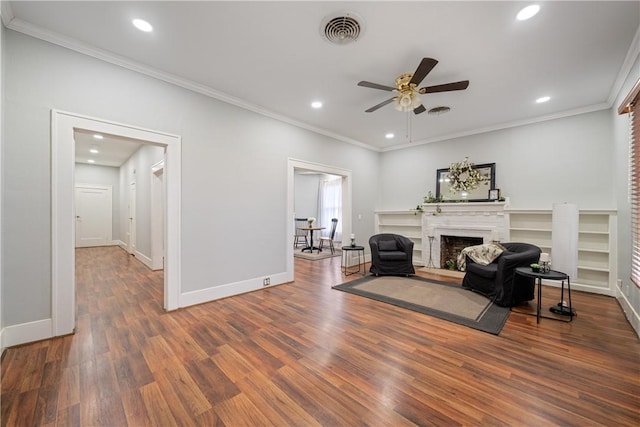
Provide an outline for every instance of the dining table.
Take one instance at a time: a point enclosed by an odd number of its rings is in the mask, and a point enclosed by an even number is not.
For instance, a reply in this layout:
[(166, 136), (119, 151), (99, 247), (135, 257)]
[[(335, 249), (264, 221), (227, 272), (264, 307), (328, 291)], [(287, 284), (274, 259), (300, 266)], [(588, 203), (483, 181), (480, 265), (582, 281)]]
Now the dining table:
[(306, 227), (296, 227), (300, 230), (309, 231), (310, 235), (309, 242), (309, 246), (302, 248), (301, 252), (303, 252), (307, 250), (311, 253), (315, 250), (317, 250), (317, 254), (323, 250), (318, 247), (314, 246), (313, 238), (314, 232), (315, 231), (317, 231), (325, 229), (327, 227), (318, 227), (308, 226)]

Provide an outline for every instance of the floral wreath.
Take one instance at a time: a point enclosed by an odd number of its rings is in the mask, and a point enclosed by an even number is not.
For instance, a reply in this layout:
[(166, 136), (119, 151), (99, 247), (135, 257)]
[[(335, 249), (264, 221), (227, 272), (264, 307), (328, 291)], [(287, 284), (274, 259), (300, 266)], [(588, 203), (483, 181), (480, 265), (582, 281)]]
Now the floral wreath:
[(448, 174), (450, 182), (450, 191), (453, 192), (474, 190), (482, 182), (486, 179), (475, 169), (473, 163), (468, 162), (468, 156), (462, 162), (451, 163)]

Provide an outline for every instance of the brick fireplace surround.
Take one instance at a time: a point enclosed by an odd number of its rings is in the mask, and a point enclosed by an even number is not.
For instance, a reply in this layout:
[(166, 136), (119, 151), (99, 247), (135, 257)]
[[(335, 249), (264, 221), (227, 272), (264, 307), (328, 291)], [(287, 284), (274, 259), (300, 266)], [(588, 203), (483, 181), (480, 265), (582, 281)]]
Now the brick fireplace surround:
[[(424, 212), (422, 216), (422, 252), (428, 260), (429, 254), (429, 234), (433, 235), (434, 239), (431, 248), (431, 256), (435, 267), (445, 268), (444, 263), (448, 257), (451, 257), (450, 252), (443, 253), (441, 247), (446, 235), (461, 238), (478, 238), (475, 244), (490, 243), (494, 240), (502, 241), (506, 234), (506, 224), (505, 211), (508, 202), (465, 202), (459, 203), (423, 204)], [(445, 239), (461, 242), (465, 239)], [(439, 205), (441, 213), (435, 212)]]

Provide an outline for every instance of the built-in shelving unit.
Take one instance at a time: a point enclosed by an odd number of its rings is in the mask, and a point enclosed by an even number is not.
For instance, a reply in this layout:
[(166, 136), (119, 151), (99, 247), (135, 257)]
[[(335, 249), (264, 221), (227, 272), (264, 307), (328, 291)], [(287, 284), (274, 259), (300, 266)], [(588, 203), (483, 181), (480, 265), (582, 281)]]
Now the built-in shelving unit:
[(407, 237), (414, 242), (413, 264), (425, 266), (422, 250), (422, 215), (420, 212), (404, 211), (377, 211), (375, 214), (375, 228), (376, 234), (381, 233), (390, 233), (399, 234)]
[[(579, 214), (578, 237), (578, 277), (572, 278), (572, 287), (581, 290), (606, 294), (614, 296), (615, 290), (617, 264), (616, 251), (617, 245), (616, 226), (617, 216), (615, 211), (596, 211), (582, 210)], [(507, 213), (509, 234), (506, 241), (518, 241), (531, 243), (540, 247), (543, 251), (551, 253), (553, 263), (552, 232), (552, 212), (548, 210), (509, 210)]]

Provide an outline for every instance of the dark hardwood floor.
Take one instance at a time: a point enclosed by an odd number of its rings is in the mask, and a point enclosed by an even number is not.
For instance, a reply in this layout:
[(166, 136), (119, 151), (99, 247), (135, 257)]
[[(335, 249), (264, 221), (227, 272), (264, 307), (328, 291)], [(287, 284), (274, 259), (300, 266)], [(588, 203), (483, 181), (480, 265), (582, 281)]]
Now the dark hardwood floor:
[[(331, 289), (345, 280), (340, 271), (340, 258), (311, 261), (295, 258), (296, 282), (167, 313), (162, 310), (162, 272), (152, 272), (117, 247), (77, 249), (78, 327), (74, 335), (7, 349), (2, 360), (1, 407), (2, 426), (60, 425), (83, 426), (288, 426), (514, 425), (519, 426), (574, 425), (640, 426), (640, 342), (613, 297), (573, 292), (578, 315), (571, 324), (545, 319), (537, 325), (534, 317), (512, 312), (499, 337), (418, 313)], [(544, 289), (546, 307), (558, 301), (557, 288)]]

